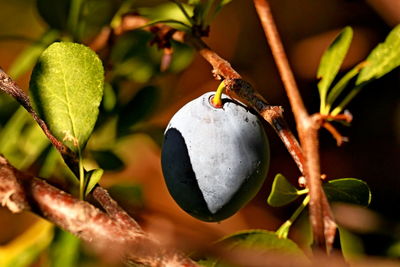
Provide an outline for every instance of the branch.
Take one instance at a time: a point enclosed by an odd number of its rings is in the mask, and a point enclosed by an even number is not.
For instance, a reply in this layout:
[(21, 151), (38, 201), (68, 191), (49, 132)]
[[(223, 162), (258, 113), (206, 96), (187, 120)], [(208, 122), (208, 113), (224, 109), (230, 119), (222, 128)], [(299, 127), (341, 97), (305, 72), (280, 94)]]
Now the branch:
[(122, 209), (108, 197), (108, 193), (98, 186), (95, 191), (97, 196), (101, 195), (101, 204), (108, 203), (105, 207), (108, 214), (101, 211), (89, 203), (79, 200), (39, 179), (21, 172), (10, 165), (4, 157), (0, 156), (0, 204), (15, 213), (29, 210), (45, 218), (60, 227), (72, 233), (91, 245), (99, 253), (118, 259), (122, 259), (128, 263), (143, 264), (147, 266), (198, 266), (182, 254), (172, 250), (164, 248), (157, 242), (146, 235), (136, 223), (131, 219), (127, 222)]
[(330, 207), (322, 188), (320, 179), (321, 175), (320, 168), (319, 153), (318, 132), (321, 126), (320, 121), (309, 115), (306, 110), (298, 89), (275, 24), (268, 1), (266, 0), (254, 0), (254, 4), (263, 27), (265, 34), (270, 46), (279, 71), (294, 114), (301, 144), (306, 160), (306, 167), (304, 171), (310, 196), (310, 219), (312, 226), (314, 238), (316, 245), (329, 251), (331, 250), (336, 230), (336, 227)]

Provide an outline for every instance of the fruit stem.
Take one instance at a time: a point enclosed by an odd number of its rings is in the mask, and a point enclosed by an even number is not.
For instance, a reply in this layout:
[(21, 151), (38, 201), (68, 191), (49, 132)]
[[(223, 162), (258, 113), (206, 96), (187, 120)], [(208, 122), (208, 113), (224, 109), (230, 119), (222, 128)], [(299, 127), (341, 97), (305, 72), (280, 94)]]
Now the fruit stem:
[(212, 105), (217, 108), (221, 108), (222, 106), (222, 98), (221, 100), (222, 93), (225, 89), (225, 84), (223, 80), (219, 85), (217, 89), (215, 94), (212, 99), (211, 102)]

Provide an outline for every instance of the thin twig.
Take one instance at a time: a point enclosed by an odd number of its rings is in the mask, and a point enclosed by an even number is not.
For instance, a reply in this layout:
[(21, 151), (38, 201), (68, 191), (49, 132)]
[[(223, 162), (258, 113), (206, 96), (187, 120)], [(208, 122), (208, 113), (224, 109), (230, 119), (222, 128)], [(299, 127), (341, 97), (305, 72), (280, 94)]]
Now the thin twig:
[(336, 231), (336, 226), (327, 200), (321, 185), (320, 176), (320, 171), (318, 133), (320, 124), (310, 116), (306, 110), (297, 86), (275, 24), (269, 4), (267, 0), (253, 0), (255, 6), (276, 63), (293, 111), (302, 149), (303, 149), (306, 161), (305, 175), (310, 196), (310, 219), (313, 231), (315, 243), (319, 247), (331, 250), (334, 236)]

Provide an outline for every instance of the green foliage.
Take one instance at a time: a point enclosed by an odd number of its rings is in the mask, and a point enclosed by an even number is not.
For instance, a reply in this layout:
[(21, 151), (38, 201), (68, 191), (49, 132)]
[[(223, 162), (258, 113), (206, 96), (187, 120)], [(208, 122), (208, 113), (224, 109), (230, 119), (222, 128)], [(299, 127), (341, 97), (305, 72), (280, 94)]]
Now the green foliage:
[(321, 101), (321, 113), (324, 113), (326, 98), (327, 93), (330, 86), (338, 72), (350, 46), (351, 40), (352, 40), (353, 32), (350, 27), (345, 27), (342, 31), (335, 39), (324, 53), (321, 59), (319, 67), (317, 73), (317, 78), (321, 79), (318, 85)]
[(68, 232), (64, 231), (60, 229), (57, 229), (55, 237), (51, 245), (50, 255), (51, 261), (51, 267), (73, 267), (78, 266), (78, 262), (79, 256), (80, 250), (79, 252), (81, 241), (77, 237)]
[(121, 1), (111, 0), (84, 0), (79, 10), (79, 17), (78, 17), (76, 33), (78, 40), (87, 40), (93, 37), (100, 32), (103, 27), (108, 25), (111, 21), (118, 9)]
[(327, 114), (330, 112), (331, 108), (335, 101), (345, 89), (355, 76), (357, 76), (362, 69), (365, 64), (364, 63), (360, 63), (344, 75), (335, 85), (329, 92), (326, 102), (326, 105), (323, 111), (323, 114)]
[(369, 55), (366, 60), (366, 65), (360, 73), (357, 79), (356, 86), (374, 79), (378, 79), (400, 65), (400, 24), (391, 31), (384, 42), (375, 47)]
[(268, 198), (268, 204), (273, 207), (280, 207), (290, 203), (291, 202), (295, 200), (301, 195), (301, 191), (299, 190), (295, 187), (281, 174), (277, 174), (274, 179), (269, 197)]
[(101, 61), (93, 51), (83, 45), (72, 43), (55, 43), (45, 50), (39, 59), (33, 71), (30, 83), (31, 93), (39, 114), (43, 118), (54, 135), (72, 150), (76, 152), (81, 151), (84, 147), (94, 127), (99, 112), (98, 108), (103, 94), (103, 86), (104, 75)]
[(43, 19), (50, 27), (51, 29), (60, 31), (67, 34), (69, 38), (79, 41), (83, 39), (87, 39), (91, 38), (101, 30), (101, 28), (109, 23), (118, 9), (119, 5), (118, 1), (100, 0), (60, 0), (56, 1), (46, 0), (37, 0), (37, 7), (40, 15)]
[(227, 244), (226, 245), (231, 248), (235, 248), (240, 247), (240, 248), (259, 249), (263, 251), (275, 251), (287, 253), (298, 254), (302, 255), (302, 251), (299, 248), (293, 241), (286, 239), (282, 239), (277, 236), (276, 233), (264, 230), (244, 230), (246, 231), (241, 231), (223, 238), (219, 243)]
[(84, 196), (87, 196), (92, 190), (100, 180), (104, 172), (104, 170), (102, 169), (93, 169), (95, 170), (91, 170), (85, 173), (85, 189)]
[[(346, 27), (328, 48), (322, 57), (318, 70), (317, 77), (322, 79), (318, 84), (321, 101), (320, 110), (320, 114), (337, 116), (361, 90), (368, 82), (379, 78), (400, 66), (400, 53), (398, 48), (400, 45), (400, 24), (390, 32), (385, 41), (374, 48), (365, 61), (357, 65), (346, 74), (330, 89), (331, 84), (335, 78), (342, 63), (350, 44), (352, 37), (352, 31), (350, 27)], [(333, 105), (338, 98), (342, 95), (346, 88), (357, 75), (358, 76), (348, 93), (344, 96), (340, 103), (331, 111)]]
[(363, 181), (358, 179), (352, 178), (344, 178), (332, 180), (324, 184), (323, 187), (329, 201), (333, 201), (344, 202), (352, 204), (355, 204), (363, 206), (369, 206), (371, 199), (371, 193), (369, 188), (367, 184)]
[(114, 79), (118, 79), (122, 78), (132, 80), (141, 83), (147, 82), (155, 75), (159, 73), (161, 53), (155, 46), (149, 46), (149, 42), (153, 39), (150, 33), (142, 31), (135, 31), (133, 32), (129, 32), (118, 39), (112, 49), (111, 56), (111, 60), (115, 65), (112, 72)]
[(350, 260), (359, 258), (363, 256), (364, 254), (364, 248), (362, 242), (362, 240), (358, 237), (342, 227), (338, 227), (340, 238), (341, 250), (346, 260)]
[(189, 3), (188, 4), (194, 7), (192, 19), (193, 20), (193, 24), (197, 26), (200, 26), (202, 30), (206, 30), (215, 17), (221, 10), (225, 5), (229, 4), (233, 0), (208, 0), (204, 1), (200, 0), (191, 0), (187, 2)]
[[(244, 230), (246, 231), (241, 231), (228, 236), (217, 242), (217, 244), (223, 245), (229, 249), (247, 249), (252, 250), (258, 253), (277, 252), (290, 255), (295, 255), (305, 260), (305, 256), (299, 247), (292, 241), (288, 239), (283, 238), (279, 238), (276, 233), (264, 230)], [(227, 266), (235, 266), (214, 258), (208, 257), (199, 260), (198, 263), (203, 266), (216, 266), (220, 267)]]
[(156, 6), (148, 7), (142, 7), (138, 8), (138, 12), (143, 16), (149, 18), (153, 22), (166, 22), (168, 25), (168, 22), (172, 22), (174, 27), (181, 30), (188, 30), (189, 25), (191, 24), (192, 8), (177, 1), (175, 4), (171, 2), (164, 3)]

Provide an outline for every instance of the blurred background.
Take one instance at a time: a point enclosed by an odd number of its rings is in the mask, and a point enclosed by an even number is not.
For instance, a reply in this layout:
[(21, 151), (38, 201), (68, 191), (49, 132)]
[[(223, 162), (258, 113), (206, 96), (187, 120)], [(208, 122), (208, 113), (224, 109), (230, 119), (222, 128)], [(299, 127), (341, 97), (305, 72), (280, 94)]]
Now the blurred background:
[[(104, 117), (99, 118), (103, 126), (99, 127), (88, 145), (87, 164), (110, 165), (100, 183), (111, 190), (117, 200), (128, 209), (144, 228), (162, 242), (190, 250), (239, 230), (255, 228), (275, 231), (291, 215), (298, 203), (280, 209), (269, 207), (266, 201), (274, 175), (282, 172), (295, 186), (300, 173), (287, 151), (272, 129), (266, 123), (265, 128), (270, 141), (271, 151), (270, 171), (263, 188), (252, 202), (231, 218), (219, 223), (205, 223), (192, 218), (181, 210), (169, 195), (163, 180), (160, 162), (160, 147), (163, 130), (174, 113), (188, 101), (217, 88), (218, 82), (213, 79), (210, 65), (188, 47), (175, 44), (176, 58), (170, 70), (164, 73), (159, 73), (159, 54), (153, 46), (150, 53), (140, 50), (148, 48), (148, 42), (139, 43), (124, 36), (125, 41), (117, 43), (122, 51), (126, 48), (134, 60), (121, 62), (119, 71), (112, 72), (118, 83), (110, 84), (109, 110), (103, 102)], [(399, 236), (400, 210), (400, 100), (399, 96), (400, 78), (398, 69), (380, 79), (367, 85), (348, 107), (354, 118), (351, 126), (336, 125), (343, 135), (349, 137), (349, 142), (338, 148), (329, 133), (322, 130), (320, 136), (322, 171), (329, 179), (352, 177), (361, 179), (368, 183), (372, 192), (371, 209), (379, 214), (393, 230), (393, 236), (386, 233), (392, 231), (355, 232), (364, 252), (370, 255), (400, 257), (399, 248), (393, 255), (393, 240)], [(306, 106), (310, 113), (318, 112), (319, 106), (316, 72), (322, 53), (342, 28), (349, 25), (354, 29), (354, 38), (342, 69), (346, 71), (366, 58), (371, 49), (384, 40), (389, 31), (400, 22), (400, 2), (396, 0), (344, 0), (328, 1), (306, 0), (297, 1), (283, 0), (270, 0), (272, 9)], [(283, 106), (290, 128), (295, 129), (290, 107), (251, 0), (233, 0), (219, 14), (211, 26), (210, 36), (204, 39), (208, 45), (223, 57), (271, 103)], [(34, 0), (0, 0), (0, 67), (17, 75), (17, 83), (27, 91), (29, 87), (29, 77), (33, 66), (21, 60), (17, 65), (26, 64), (26, 68), (20, 71), (14, 62), (41, 36), (47, 35), (51, 39), (47, 23), (39, 13)], [(41, 167), (49, 158), (42, 155), (53, 153), (46, 142), (34, 162), (30, 162), (32, 150), (28, 141), (29, 120), (18, 129), (25, 133), (15, 140), (5, 139), (5, 130), (17, 107), (13, 100), (1, 94), (0, 107), (1, 132), (0, 150), (13, 164), (34, 174), (47, 178), (65, 175)], [(39, 219), (28, 213), (14, 215), (5, 209), (0, 209), (0, 244), (7, 247)], [(109, 126), (124, 120), (129, 124), (129, 134), (125, 134), (110, 146), (104, 145), (113, 133)], [(113, 95), (127, 110), (132, 101), (138, 110), (127, 112), (123, 118), (112, 121)], [(150, 12), (148, 8), (166, 1), (133, 1), (142, 12)], [(115, 11), (113, 4), (118, 5), (119, 1), (98, 1), (107, 8), (103, 17), (106, 21)], [(90, 43), (102, 27), (98, 25), (85, 34), (83, 42)], [(125, 59), (127, 52), (110, 53), (114, 61)], [(62, 1), (41, 8), (57, 14), (57, 7)], [(300, 240), (303, 230), (294, 230), (291, 236)], [(86, 11), (89, 18), (92, 11), (89, 6)], [(91, 1), (95, 11), (97, 1)]]

